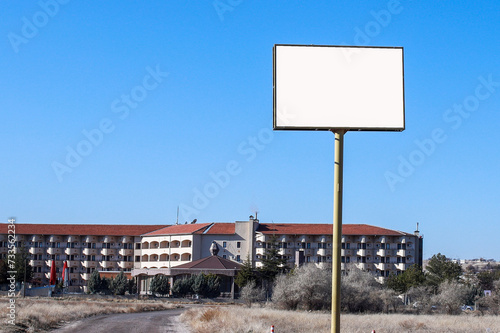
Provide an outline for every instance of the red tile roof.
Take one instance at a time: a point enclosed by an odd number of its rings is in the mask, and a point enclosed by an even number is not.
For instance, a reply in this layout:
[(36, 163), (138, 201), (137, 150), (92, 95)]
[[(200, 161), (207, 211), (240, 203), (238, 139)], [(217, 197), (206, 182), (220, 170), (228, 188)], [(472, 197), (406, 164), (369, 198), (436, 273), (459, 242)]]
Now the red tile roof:
[(202, 231), (198, 231), (197, 233), (210, 234), (222, 235), (223, 234), (235, 234), (235, 223), (213, 223), (212, 226), (208, 227), (206, 230)]
[[(282, 223), (280, 224), (260, 223), (256, 232), (260, 232), (264, 234), (277, 234), (281, 235), (285, 234), (292, 235), (333, 235), (333, 224), (298, 224), (294, 223), (286, 224)], [(402, 232), (365, 224), (343, 224), (342, 233), (344, 235), (369, 235), (392, 236), (398, 236), (409, 235), (409, 234)]]
[[(165, 225), (117, 225), (95, 224), (43, 224), (15, 223), (15, 233), (21, 235), (79, 235), (84, 236), (88, 235), (105, 236), (136, 236), (162, 228)], [(0, 234), (8, 234), (8, 223), (0, 223)]]
[(198, 260), (174, 267), (176, 269), (187, 269), (185, 268), (194, 269), (241, 269), (242, 265), (240, 264), (218, 256), (210, 256)]
[(173, 225), (162, 228), (161, 229), (146, 233), (143, 234), (143, 236), (156, 236), (163, 235), (184, 234), (188, 234), (199, 233), (200, 231), (204, 231), (207, 227), (211, 225), (211, 223), (204, 223), (200, 224), (189, 224)]

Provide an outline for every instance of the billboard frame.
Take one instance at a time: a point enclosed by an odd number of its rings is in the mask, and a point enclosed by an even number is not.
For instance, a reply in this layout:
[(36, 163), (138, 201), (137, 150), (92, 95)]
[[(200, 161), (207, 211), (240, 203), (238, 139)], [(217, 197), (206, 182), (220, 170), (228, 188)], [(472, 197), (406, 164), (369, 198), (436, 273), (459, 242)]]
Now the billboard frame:
[[(332, 131), (341, 129), (349, 131), (401, 131), (405, 130), (405, 95), (404, 72), (404, 48), (399, 46), (395, 47), (381, 46), (353, 46), (331, 45), (314, 45), (292, 44), (275, 44), (273, 47), (273, 130), (298, 130), (321, 131)], [(304, 125), (296, 126), (278, 125), (278, 97), (279, 90), (277, 86), (277, 66), (280, 66), (277, 62), (277, 53), (279, 47), (329, 48), (333, 48), (338, 49), (343, 52), (345, 56), (355, 56), (355, 54), (364, 49), (376, 50), (383, 49), (388, 49), (401, 50), (401, 91), (402, 95), (400, 101), (401, 105), (402, 126), (382, 126), (378, 127), (372, 126), (368, 127), (358, 126), (312, 126)], [(342, 110), (335, 111), (342, 114), (343, 110)]]

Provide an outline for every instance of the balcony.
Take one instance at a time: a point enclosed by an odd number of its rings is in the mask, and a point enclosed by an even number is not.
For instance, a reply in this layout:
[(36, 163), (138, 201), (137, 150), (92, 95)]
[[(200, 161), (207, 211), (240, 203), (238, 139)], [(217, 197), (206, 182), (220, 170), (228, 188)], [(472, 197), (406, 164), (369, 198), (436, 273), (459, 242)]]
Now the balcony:
[(397, 251), (397, 256), (404, 257), (406, 256), (406, 250), (404, 249), (400, 249), (398, 250)]
[(386, 270), (390, 268), (390, 264), (382, 263), (376, 263), (375, 265), (376, 269), (382, 270)]
[(114, 268), (115, 266), (115, 262), (111, 261), (103, 261), (99, 262), (99, 265), (103, 268)]
[(79, 279), (81, 274), (77, 273), (70, 273), (69, 275), (69, 279), (72, 280), (77, 280)]
[[(349, 249), (341, 249), (341, 256), (351, 256), (352, 254), (351, 250)], [(329, 251), (331, 255), (331, 250), (329, 250)]]
[(97, 253), (97, 249), (91, 248), (87, 248), (83, 249), (83, 254), (86, 255), (96, 255)]
[(366, 256), (366, 251), (368, 250), (362, 249), (358, 249), (356, 253), (358, 256)]
[(97, 262), (95, 261), (91, 261), (85, 260), (87, 261), (82, 261), (81, 264), (83, 267), (88, 268), (93, 268), (97, 267)]
[(33, 242), (43, 242), (44, 240), (44, 236), (40, 235), (33, 235), (29, 240)]
[(86, 243), (96, 243), (97, 241), (97, 237), (95, 236), (85, 236), (82, 241)]
[(90, 279), (91, 275), (91, 273), (84, 273), (80, 274), (80, 275), (83, 280), (87, 280), (88, 281)]
[(52, 263), (52, 261), (55, 261), (55, 266), (57, 267), (61, 267), (62, 269), (63, 265), (63, 261), (61, 260), (46, 260), (44, 261), (46, 266), (51, 267)]
[(81, 241), (81, 237), (80, 236), (70, 235), (64, 238), (66, 239), (63, 241), (70, 243), (75, 242), (79, 242)]
[(43, 254), (45, 253), (45, 249), (43, 248), (35, 248), (33, 247), (29, 249), (29, 253), (32, 254)]
[(366, 270), (367, 269), (369, 264), (365, 263), (356, 263), (356, 265), (359, 269), (364, 270)]
[(30, 260), (30, 264), (32, 267), (43, 266), (45, 265), (45, 261), (43, 260)]
[(385, 257), (386, 255), (386, 250), (384, 249), (378, 249), (376, 253), (379, 257), (380, 256)]
[(327, 254), (327, 250), (325, 249), (318, 249), (317, 251), (317, 255), (322, 256), (326, 256)]
[(62, 242), (62, 236), (60, 236), (52, 235), (51, 237), (50, 235), (48, 242)]
[(61, 248), (47, 248), (47, 254), (52, 255), (58, 254), (62, 254), (63, 252)]
[(108, 248), (103, 248), (100, 253), (103, 255), (115, 255), (116, 253), (116, 249), (111, 249), (113, 248), (107, 249)]
[(120, 243), (134, 243), (134, 241), (133, 237), (129, 236), (124, 236), (118, 239), (119, 244)]
[(399, 270), (406, 270), (406, 264), (404, 263), (398, 263), (396, 264), (395, 265), (396, 269)]
[(69, 260), (67, 261), (68, 267), (79, 267), (80, 265), (80, 261), (74, 260)]
[(119, 263), (118, 261), (118, 266), (123, 269), (128, 268), (133, 268), (134, 266), (134, 262), (130, 261), (120, 261)]
[(75, 255), (80, 253), (80, 249), (74, 248), (66, 248), (64, 252), (67, 255)]
[(134, 250), (132, 249), (120, 249), (119, 252), (120, 255), (125, 256), (129, 256), (134, 255)]

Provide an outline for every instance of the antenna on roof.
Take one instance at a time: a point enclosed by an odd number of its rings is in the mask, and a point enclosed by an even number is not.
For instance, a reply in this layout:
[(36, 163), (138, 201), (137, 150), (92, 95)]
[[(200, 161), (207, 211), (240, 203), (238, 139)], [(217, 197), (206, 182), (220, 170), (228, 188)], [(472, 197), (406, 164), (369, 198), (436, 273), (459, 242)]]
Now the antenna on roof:
[(179, 210), (179, 206), (177, 206), (177, 214), (176, 225), (178, 225)]

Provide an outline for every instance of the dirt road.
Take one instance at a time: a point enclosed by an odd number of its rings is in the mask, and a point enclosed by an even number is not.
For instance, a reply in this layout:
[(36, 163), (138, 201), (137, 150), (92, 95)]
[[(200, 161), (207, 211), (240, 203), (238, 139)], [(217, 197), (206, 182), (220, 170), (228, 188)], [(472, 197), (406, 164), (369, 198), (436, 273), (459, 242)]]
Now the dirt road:
[(123, 314), (114, 314), (98, 316), (89, 318), (68, 324), (58, 329), (50, 332), (62, 333), (85, 332), (92, 333), (107, 332), (105, 333), (136, 332), (160, 333), (167, 332), (171, 332), (190, 333), (189, 329), (179, 321), (179, 315), (187, 309), (171, 309), (173, 310)]

